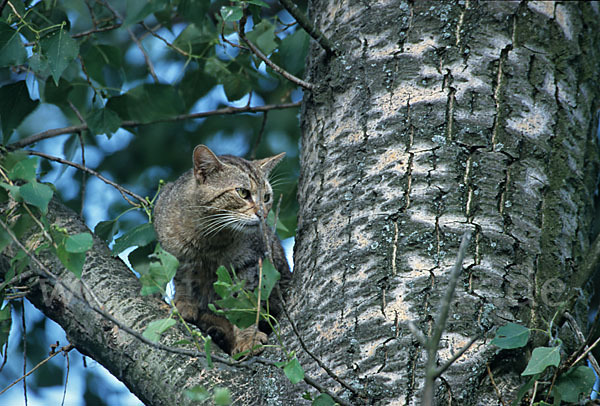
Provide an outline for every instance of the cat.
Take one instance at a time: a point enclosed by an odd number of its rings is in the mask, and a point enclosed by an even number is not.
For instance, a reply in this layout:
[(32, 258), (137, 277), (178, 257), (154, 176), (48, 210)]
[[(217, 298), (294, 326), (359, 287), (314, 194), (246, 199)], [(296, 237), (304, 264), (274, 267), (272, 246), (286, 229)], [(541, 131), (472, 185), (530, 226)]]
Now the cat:
[(285, 152), (263, 159), (251, 161), (230, 155), (217, 156), (205, 145), (197, 145), (193, 152), (193, 168), (162, 189), (154, 209), (154, 225), (160, 245), (179, 260), (179, 267), (174, 278), (175, 291), (174, 302), (182, 317), (210, 335), (215, 343), (230, 355), (250, 350), (258, 344), (265, 344), (271, 328), (263, 320), (257, 332), (254, 326), (242, 330), (209, 310), (208, 305), (218, 299), (212, 284), (217, 280), (216, 271), (219, 266), (231, 267), (241, 280), (245, 280), (245, 288), (251, 291), (258, 286), (258, 261), (266, 255), (265, 233), (270, 247), (275, 268), (280, 272), (281, 278), (270, 295), (269, 306), (270, 314), (277, 318), (283, 309), (276, 289), (285, 290), (292, 276), (280, 241), (268, 226), (261, 227), (260, 222), (265, 220), (273, 202), (273, 192), (267, 177), (284, 156)]

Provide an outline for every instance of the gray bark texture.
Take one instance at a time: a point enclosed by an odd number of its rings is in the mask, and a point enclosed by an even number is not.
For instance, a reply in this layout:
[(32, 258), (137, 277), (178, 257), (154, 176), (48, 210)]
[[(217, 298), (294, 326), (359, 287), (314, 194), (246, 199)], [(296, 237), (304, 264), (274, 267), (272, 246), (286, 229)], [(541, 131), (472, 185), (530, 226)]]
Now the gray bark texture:
[[(545, 329), (563, 301), (579, 298), (578, 307), (585, 307), (587, 271), (580, 266), (590, 245), (592, 202), (598, 173), (595, 117), (598, 106), (600, 12), (597, 5), (585, 2), (364, 1), (312, 0), (310, 7), (311, 20), (335, 43), (341, 55), (329, 57), (314, 43), (306, 70), (315, 90), (307, 92), (301, 116), (303, 131), (299, 193), (300, 207), (293, 286), (287, 305), (309, 349), (353, 390), (346, 390), (302, 350), (289, 325), (284, 326), (284, 342), (297, 353), (308, 376), (349, 404), (418, 405), (424, 380), (425, 350), (406, 327), (412, 319), (426, 336), (431, 330), (463, 232), (474, 231), (438, 355), (440, 364), (477, 334), (484, 336), (438, 380), (436, 401), (456, 405), (500, 405), (486, 368), (487, 364), (505, 401), (513, 400), (524, 365), (524, 351), (500, 352), (489, 346), (490, 329), (511, 321)], [(66, 330), (68, 338), (83, 353), (103, 364), (147, 405), (188, 405), (182, 390), (196, 385), (229, 387), (235, 404), (301, 404), (306, 385), (291, 386), (280, 370), (254, 361), (242, 367), (219, 362), (209, 370), (204, 358), (170, 353), (147, 345), (103, 317), (51, 279), (40, 278), (26, 297)], [(140, 333), (150, 321), (165, 317), (169, 313), (157, 298), (139, 296), (140, 287), (133, 273), (98, 240), (88, 254), (82, 277), (108, 314)], [(86, 229), (76, 214), (57, 204), (50, 205), (50, 221), (74, 234)], [(82, 292), (90, 303), (96, 303), (57, 259), (46, 253), (40, 260), (74, 292)], [(173, 344), (187, 335), (175, 328), (164, 335), (160, 343)], [(585, 313), (573, 311), (584, 329)], [(27, 242), (35, 247), (35, 234)]]
[[(92, 250), (88, 251), (81, 279), (92, 293), (94, 297), (71, 272), (67, 271), (53, 254), (47, 253), (39, 257), (41, 263), (57, 278), (35, 277), (29, 280), (30, 287), (27, 298), (46, 315), (59, 324), (65, 330), (68, 339), (79, 351), (100, 363), (127, 386), (145, 404), (155, 406), (162, 405), (166, 406), (194, 404), (183, 392), (199, 384), (210, 390), (215, 387), (226, 387), (230, 389), (232, 401), (237, 404), (268, 404), (271, 397), (292, 404), (288, 390), (283, 389), (289, 383), (279, 369), (260, 365), (232, 366), (227, 363), (214, 362), (214, 367), (210, 370), (201, 352), (198, 357), (171, 353), (144, 343), (95, 311), (90, 306), (100, 308), (125, 326), (142, 334), (149, 322), (168, 317), (170, 312), (168, 306), (158, 298), (140, 295), (141, 286), (136, 277), (119, 258), (114, 258), (104, 242), (96, 238)], [(48, 218), (53, 225), (66, 228), (69, 234), (89, 231), (77, 214), (61, 205), (53, 202), (49, 208)], [(168, 330), (161, 339), (161, 344), (193, 351), (193, 347), (176, 343), (190, 337), (183, 328)], [(26, 247), (34, 247), (40, 240), (40, 234), (31, 234), (25, 243)], [(213, 346), (214, 350), (223, 358), (228, 357)], [(31, 267), (41, 274), (40, 267), (35, 265)]]
[[(310, 16), (341, 52), (341, 57), (328, 59), (314, 44), (309, 59), (307, 80), (317, 85), (303, 105), (299, 224), (295, 257), (295, 289), (292, 297), (293, 317), (318, 356), (340, 376), (362, 391), (368, 404), (418, 405), (424, 381), (425, 350), (406, 327), (412, 319), (426, 335), (430, 334), (462, 234), (469, 229), (474, 233), (438, 355), (441, 364), (479, 333), (484, 335), (439, 379), (435, 397), (440, 404), (489, 405), (502, 404), (490, 380), (487, 364), (504, 401), (513, 401), (526, 361), (524, 350), (499, 352), (489, 344), (492, 329), (512, 321), (545, 330), (562, 303), (578, 296), (574, 312), (585, 330), (585, 312), (575, 312), (586, 305), (587, 296), (581, 288), (590, 275), (580, 266), (589, 247), (594, 195), (598, 175), (596, 133), (599, 92), (599, 6), (588, 2), (432, 1), (366, 1), (312, 0)], [(327, 376), (307, 357), (301, 359), (307, 371), (327, 382)], [(536, 346), (547, 344), (541, 335), (533, 337)]]

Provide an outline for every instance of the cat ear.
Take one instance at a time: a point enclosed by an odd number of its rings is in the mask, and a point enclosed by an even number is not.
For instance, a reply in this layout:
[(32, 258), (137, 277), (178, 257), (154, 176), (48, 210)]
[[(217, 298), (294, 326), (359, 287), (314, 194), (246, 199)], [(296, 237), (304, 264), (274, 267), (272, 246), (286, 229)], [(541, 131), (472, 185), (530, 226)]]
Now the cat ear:
[(194, 175), (198, 181), (203, 182), (207, 176), (214, 172), (219, 171), (224, 165), (218, 158), (209, 148), (201, 144), (196, 146), (193, 152)]
[(285, 156), (285, 152), (280, 153), (280, 154), (270, 157), (259, 160), (255, 160), (254, 163), (258, 165), (265, 174), (269, 174), (272, 170), (281, 160)]

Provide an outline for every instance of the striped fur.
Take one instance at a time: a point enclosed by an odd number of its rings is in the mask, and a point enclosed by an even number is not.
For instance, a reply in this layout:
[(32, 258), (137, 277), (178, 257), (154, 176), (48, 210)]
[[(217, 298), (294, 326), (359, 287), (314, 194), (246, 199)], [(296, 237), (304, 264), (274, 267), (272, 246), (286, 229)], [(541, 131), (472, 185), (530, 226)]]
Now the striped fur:
[[(213, 340), (225, 351), (232, 354), (252, 348), (252, 338), (264, 343), (270, 330), (267, 325), (261, 325), (257, 333), (239, 330), (225, 319), (217, 316), (208, 309), (208, 305), (218, 299), (212, 286), (216, 279), (216, 269), (222, 265), (234, 269), (239, 278), (246, 281), (246, 288), (253, 290), (258, 284), (258, 259), (264, 257), (267, 249), (260, 225), (261, 219), (266, 217), (272, 205), (273, 193), (267, 178), (270, 172), (283, 157), (284, 153), (266, 159), (251, 161), (229, 155), (217, 156), (206, 146), (198, 144), (193, 153), (193, 168), (163, 188), (155, 207), (154, 222), (159, 241), (163, 248), (178, 258), (180, 265), (175, 278), (175, 304), (184, 318), (212, 336)], [(291, 276), (280, 242), (270, 229), (266, 226), (267, 241), (272, 251), (274, 263), (282, 277), (276, 289), (285, 288)], [(277, 317), (283, 309), (274, 291), (269, 301), (271, 314)]]

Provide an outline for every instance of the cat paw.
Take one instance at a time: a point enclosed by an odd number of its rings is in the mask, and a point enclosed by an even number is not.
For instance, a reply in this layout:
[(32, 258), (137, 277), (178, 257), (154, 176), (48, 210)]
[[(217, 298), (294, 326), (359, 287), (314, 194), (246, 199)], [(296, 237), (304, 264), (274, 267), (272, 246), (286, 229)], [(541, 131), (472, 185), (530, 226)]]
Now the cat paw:
[(261, 346), (268, 342), (268, 336), (263, 332), (259, 331), (253, 326), (252, 326), (242, 330), (235, 328), (235, 344), (231, 353), (233, 355), (247, 351), (251, 354), (256, 355), (260, 354), (265, 349)]
[(183, 318), (185, 320), (194, 324), (198, 318), (199, 312), (199, 308), (197, 303), (181, 300), (175, 299), (175, 306), (180, 314)]

